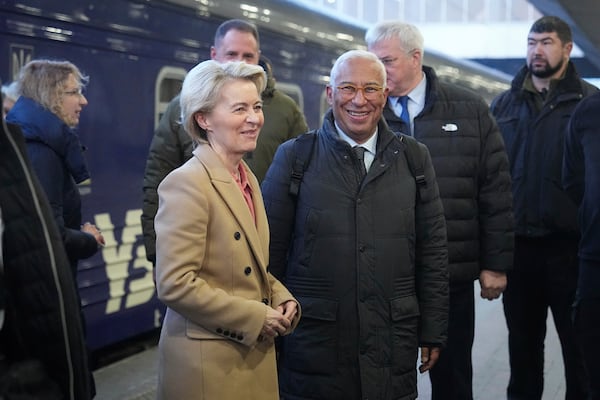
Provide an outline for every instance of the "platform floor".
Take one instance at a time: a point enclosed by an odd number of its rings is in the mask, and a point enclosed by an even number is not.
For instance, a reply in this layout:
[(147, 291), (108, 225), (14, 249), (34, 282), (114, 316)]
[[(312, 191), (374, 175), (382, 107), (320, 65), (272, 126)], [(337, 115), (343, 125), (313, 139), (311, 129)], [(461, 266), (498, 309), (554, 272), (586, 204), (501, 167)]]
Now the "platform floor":
[[(489, 301), (478, 298), (479, 286), (476, 282), (476, 332), (473, 350), (473, 359), (474, 377), (473, 381), (474, 399), (479, 400), (498, 400), (506, 398), (505, 391), (509, 376), (507, 341), (507, 330), (500, 300)], [(94, 373), (97, 389), (96, 400), (139, 400), (154, 399), (156, 386), (156, 373), (157, 357), (156, 346), (98, 370)], [(546, 342), (545, 385), (543, 400), (563, 400), (565, 395), (564, 373), (559, 343), (552, 319), (549, 316)], [(419, 375), (418, 385), (419, 399), (429, 399), (431, 391), (428, 374)]]

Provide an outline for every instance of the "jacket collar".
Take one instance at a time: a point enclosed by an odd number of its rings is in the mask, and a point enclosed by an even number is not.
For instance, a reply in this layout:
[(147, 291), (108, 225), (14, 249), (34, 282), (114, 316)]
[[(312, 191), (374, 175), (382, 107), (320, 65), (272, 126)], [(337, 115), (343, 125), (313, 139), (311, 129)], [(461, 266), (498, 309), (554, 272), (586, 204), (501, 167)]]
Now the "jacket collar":
[(60, 156), (76, 183), (79, 183), (90, 177), (83, 154), (83, 148), (80, 142), (79, 138), (74, 129), (70, 128), (59, 118), (53, 113), (32, 99), (21, 96), (6, 117), (7, 122), (18, 124), (23, 132), (24, 136), (28, 142), (40, 142), (49, 147)]
[(265, 89), (262, 93), (261, 96), (264, 98), (272, 98), (276, 89), (275, 86), (275, 81), (273, 77), (269, 75), (268, 75)]
[(256, 221), (254, 221), (243, 196), (237, 184), (217, 154), (207, 142), (200, 142), (192, 153), (204, 167), (214, 188), (218, 192), (245, 234), (249, 242), (253, 252), (266, 277), (266, 272), (269, 248), (269, 232), (266, 214), (260, 187), (257, 180), (245, 162), (240, 161), (248, 176), (248, 181), (251, 189)]
[[(557, 82), (554, 90), (555, 96), (566, 93), (572, 93), (583, 94), (584, 91), (579, 76), (573, 63), (569, 60), (564, 77)], [(516, 95), (523, 95), (524, 93), (523, 85), (525, 81), (529, 77), (530, 71), (526, 64), (524, 65), (515, 76), (511, 84), (511, 91)]]
[(426, 77), (427, 83), (426, 87), (425, 102), (423, 113), (427, 112), (433, 105), (437, 99), (437, 93), (439, 93), (438, 87), (439, 83), (437, 75), (434, 69), (427, 66), (423, 66), (422, 69)]
[[(425, 75), (426, 82), (425, 93), (425, 101), (423, 109), (419, 114), (427, 113), (432, 108), (438, 97), (439, 89), (438, 91), (439, 81), (434, 69), (428, 66), (422, 66), (422, 70)], [(391, 107), (388, 101), (384, 110), (384, 117), (391, 121), (401, 121), (401, 119), (395, 115)]]
[[(390, 129), (382, 115), (378, 123), (378, 133), (376, 150), (377, 154), (375, 158), (378, 159), (383, 151), (389, 151), (393, 146), (389, 146), (393, 141), (397, 142), (397, 148), (402, 148), (402, 144), (398, 138)], [(337, 133), (333, 113), (330, 108), (325, 115), (321, 131), (322, 133), (333, 146), (338, 150), (350, 150), (350, 145), (341, 139)]]

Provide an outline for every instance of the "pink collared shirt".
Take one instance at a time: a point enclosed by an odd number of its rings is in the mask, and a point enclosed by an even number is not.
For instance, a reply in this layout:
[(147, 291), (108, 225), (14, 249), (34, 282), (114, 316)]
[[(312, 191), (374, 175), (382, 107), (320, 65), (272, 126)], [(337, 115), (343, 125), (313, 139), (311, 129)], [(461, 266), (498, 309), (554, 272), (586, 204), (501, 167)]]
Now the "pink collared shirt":
[(256, 223), (256, 218), (255, 213), (252, 196), (252, 190), (248, 181), (248, 177), (245, 169), (240, 162), (238, 166), (239, 178), (232, 174), (235, 180), (243, 195), (247, 205), (255, 223)]

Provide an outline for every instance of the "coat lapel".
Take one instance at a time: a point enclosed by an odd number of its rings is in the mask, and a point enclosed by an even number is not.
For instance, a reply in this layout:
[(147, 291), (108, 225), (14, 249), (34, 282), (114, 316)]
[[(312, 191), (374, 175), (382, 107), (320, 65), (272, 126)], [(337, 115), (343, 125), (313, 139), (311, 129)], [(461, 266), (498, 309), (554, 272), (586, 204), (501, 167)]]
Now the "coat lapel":
[(251, 187), (256, 219), (256, 225), (253, 219), (241, 191), (233, 178), (219, 157), (208, 144), (199, 144), (193, 153), (205, 167), (211, 180), (213, 186), (240, 225), (251, 247), (252, 251), (260, 266), (266, 280), (269, 234), (267, 220), (260, 188), (256, 179), (243, 160), (242, 163), (248, 174), (248, 179)]

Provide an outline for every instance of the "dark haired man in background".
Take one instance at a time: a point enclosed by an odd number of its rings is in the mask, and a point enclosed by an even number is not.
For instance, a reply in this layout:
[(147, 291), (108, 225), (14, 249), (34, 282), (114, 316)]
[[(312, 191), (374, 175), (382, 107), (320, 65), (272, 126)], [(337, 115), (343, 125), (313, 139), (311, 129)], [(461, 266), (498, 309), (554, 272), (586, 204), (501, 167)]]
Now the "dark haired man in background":
[(555, 16), (544, 16), (533, 24), (527, 38), (527, 62), (513, 79), (511, 88), (493, 101), (491, 109), (502, 132), (509, 158), (513, 193), (513, 207), (516, 221), (514, 269), (508, 273), (508, 281), (503, 300), (509, 336), (509, 355), (511, 374), (507, 391), (508, 399), (541, 399), (544, 383), (544, 345), (548, 307), (551, 311), (561, 344), (566, 376), (566, 399), (586, 399), (588, 390), (584, 367), (576, 342), (571, 319), (571, 306), (574, 299), (578, 271), (577, 251), (579, 235), (576, 218), (577, 207), (560, 185), (564, 143), (567, 125), (573, 110), (582, 98), (598, 89), (580, 79), (570, 58), (573, 42), (570, 28), (565, 22)]

